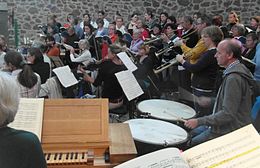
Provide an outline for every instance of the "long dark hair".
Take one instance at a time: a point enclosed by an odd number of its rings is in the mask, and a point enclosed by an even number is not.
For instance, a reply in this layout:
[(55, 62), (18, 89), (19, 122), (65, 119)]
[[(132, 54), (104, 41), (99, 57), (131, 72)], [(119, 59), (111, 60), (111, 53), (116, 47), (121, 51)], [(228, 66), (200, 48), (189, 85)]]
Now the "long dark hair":
[(22, 55), (18, 52), (14, 51), (8, 51), (5, 56), (4, 58), (5, 62), (8, 66), (9, 64), (13, 65), (16, 69), (21, 69), (23, 70), (19, 73), (17, 78), (19, 83), (23, 86), (28, 88), (32, 88), (37, 82), (37, 76), (32, 70), (30, 66), (24, 62)]
[(44, 58), (42, 53), (39, 48), (38, 48), (33, 47), (29, 48), (28, 52), (30, 55), (35, 57), (34, 63), (33, 64), (43, 63), (44, 62)]

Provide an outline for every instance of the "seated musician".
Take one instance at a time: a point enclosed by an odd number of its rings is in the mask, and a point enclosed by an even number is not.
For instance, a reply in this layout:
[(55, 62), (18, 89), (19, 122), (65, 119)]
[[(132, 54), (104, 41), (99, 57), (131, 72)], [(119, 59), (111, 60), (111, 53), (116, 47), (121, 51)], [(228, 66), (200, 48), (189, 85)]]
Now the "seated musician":
[(89, 64), (89, 63), (94, 60), (93, 59), (89, 50), (90, 48), (90, 47), (89, 43), (87, 39), (83, 39), (79, 41), (79, 49), (82, 51), (80, 55), (76, 54), (74, 49), (73, 47), (70, 51), (70, 58), (72, 62), (75, 62), (84, 64), (85, 66)]
[(5, 62), (5, 71), (10, 72), (11, 76), (13, 76), (16, 80), (20, 90), (19, 91), (21, 97), (30, 98), (35, 98), (39, 97), (40, 86), (41, 84), (41, 80), (40, 76), (36, 73), (33, 73), (32, 69), (25, 61), (22, 55), (19, 53), (15, 51), (11, 51), (7, 52), (4, 58)]
[(138, 60), (139, 60), (137, 64), (138, 69), (135, 72), (134, 70), (134, 74), (137, 80), (141, 87), (145, 90), (151, 85), (151, 82), (155, 82), (156, 80), (157, 79), (155, 74), (154, 73), (153, 68), (154, 66), (152, 58), (149, 55), (149, 46), (145, 45), (144, 45), (140, 47), (138, 54)]
[(44, 58), (42, 53), (41, 52), (39, 48), (33, 48), (33, 47), (28, 50), (28, 54), (26, 58), (26, 59), (28, 63), (31, 67), (33, 71), (39, 75), (41, 79), (41, 84), (45, 83), (46, 81), (50, 76), (50, 67), (49, 63), (44, 62)]
[(14, 78), (2, 72), (0, 72), (0, 81), (1, 85), (0, 90), (0, 135), (0, 164), (2, 168), (47, 168), (46, 163), (42, 149), (38, 137), (33, 133), (21, 130), (18, 130), (8, 127), (8, 124), (12, 122), (14, 119), (18, 109), (19, 99), (19, 88)]
[(47, 49), (46, 54), (47, 52), (47, 56), (60, 56), (60, 49), (56, 46), (54, 37), (52, 36), (47, 36), (46, 39), (46, 43)]
[[(216, 53), (216, 47), (218, 43), (222, 40), (223, 36), (223, 34), (220, 28), (216, 26), (211, 26), (202, 30), (202, 39), (207, 47), (207, 51), (203, 53), (195, 64), (192, 64), (185, 60), (183, 55), (177, 55), (176, 59), (182, 64), (185, 69), (193, 74), (191, 81), (191, 87), (194, 95), (198, 97), (204, 96), (205, 97), (213, 97), (215, 92), (215, 84), (218, 71), (218, 66), (216, 58), (214, 57)], [(202, 107), (198, 105), (199, 104), (195, 102), (194, 106), (196, 111), (198, 114), (198, 116), (202, 116), (207, 115), (211, 113), (211, 109), (207, 107)]]
[(109, 109), (113, 109), (119, 107), (123, 104), (123, 91), (115, 75), (115, 73), (119, 72), (126, 69), (122, 62), (122, 61), (115, 55), (123, 51), (122, 50), (120, 46), (114, 45), (110, 45), (108, 51), (108, 59), (103, 61), (99, 66), (97, 78), (95, 79), (91, 77), (86, 73), (85, 74), (83, 69), (80, 70), (84, 73), (84, 80), (91, 83), (95, 86), (101, 86), (103, 82), (102, 98), (108, 98), (109, 100)]
[[(212, 114), (207, 116), (201, 117), (194, 119), (190, 119), (184, 123), (186, 127), (194, 129), (191, 133), (192, 138), (191, 142), (191, 146), (199, 144), (214, 138), (224, 135), (242, 127), (251, 123), (252, 121), (250, 114), (251, 109), (252, 105), (252, 100), (250, 88), (250, 83), (253, 79), (253, 77), (249, 70), (242, 64), (240, 63), (241, 55), (241, 51), (240, 47), (235, 40), (227, 39), (220, 42), (217, 47), (217, 52), (215, 56), (217, 60), (218, 65), (225, 68), (223, 75), (223, 81), (219, 90), (215, 101), (214, 108)], [(199, 101), (200, 105), (208, 106), (211, 99), (209, 98), (201, 98)]]

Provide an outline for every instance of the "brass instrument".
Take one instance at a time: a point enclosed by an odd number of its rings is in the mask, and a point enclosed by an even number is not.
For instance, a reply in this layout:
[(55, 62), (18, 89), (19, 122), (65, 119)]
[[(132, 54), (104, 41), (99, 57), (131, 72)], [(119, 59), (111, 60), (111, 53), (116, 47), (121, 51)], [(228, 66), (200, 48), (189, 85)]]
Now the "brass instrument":
[(168, 68), (173, 65), (177, 65), (178, 63), (177, 59), (175, 58), (174, 58), (169, 61), (163, 64), (155, 69), (154, 68), (154, 73), (157, 74)]
[(129, 56), (131, 60), (135, 65), (138, 61), (138, 59), (134, 53), (133, 53), (128, 49), (125, 50), (125, 51), (128, 56)]
[(161, 40), (161, 37), (154, 37), (156, 38), (151, 38), (147, 40), (144, 41), (143, 45), (149, 45), (150, 44), (158, 41)]
[(170, 45), (170, 46), (164, 48), (155, 53), (156, 58), (157, 57), (172, 50), (175, 46), (174, 45)]
[(187, 40), (188, 37), (192, 34), (198, 31), (196, 28), (194, 31), (190, 32), (190, 33), (183, 36), (182, 39)]

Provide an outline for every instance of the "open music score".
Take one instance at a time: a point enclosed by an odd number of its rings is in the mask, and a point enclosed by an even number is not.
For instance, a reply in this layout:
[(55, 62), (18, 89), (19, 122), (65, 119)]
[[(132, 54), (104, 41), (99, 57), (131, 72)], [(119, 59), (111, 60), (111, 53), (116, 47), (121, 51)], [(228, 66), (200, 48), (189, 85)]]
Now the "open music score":
[(24, 130), (35, 133), (41, 142), (42, 125), (43, 117), (43, 108), (44, 100), (43, 98), (39, 99), (33, 99), (25, 98), (21, 98), (19, 104), (18, 111), (15, 118), (13, 122), (8, 125), (8, 126), (16, 129)]
[(117, 168), (149, 168), (153, 167), (160, 168), (170, 167), (175, 168), (239, 168), (259, 168), (260, 162), (260, 137), (258, 133), (252, 125), (249, 125), (228, 134), (196, 146), (182, 153), (178, 149), (174, 148), (168, 148), (157, 151), (126, 162), (116, 167)]
[(183, 155), (189, 165), (193, 168), (198, 168), (207, 167), (212, 168), (219, 167), (217, 168), (226, 167), (235, 167), (233, 168), (240, 167), (238, 168), (251, 167), (249, 168), (259, 167), (260, 163), (260, 136), (251, 124), (231, 133), (216, 139), (207, 142), (190, 149), (184, 152)]
[(69, 67), (70, 66), (62, 66), (64, 67), (60, 67), (53, 69), (53, 71), (57, 76), (62, 85), (66, 88), (71, 86), (77, 84), (78, 82), (76, 78)]
[(122, 71), (115, 74), (119, 83), (123, 90), (128, 100), (130, 101), (143, 94), (144, 93), (142, 89), (136, 79), (133, 74), (130, 70), (125, 70), (127, 71)]

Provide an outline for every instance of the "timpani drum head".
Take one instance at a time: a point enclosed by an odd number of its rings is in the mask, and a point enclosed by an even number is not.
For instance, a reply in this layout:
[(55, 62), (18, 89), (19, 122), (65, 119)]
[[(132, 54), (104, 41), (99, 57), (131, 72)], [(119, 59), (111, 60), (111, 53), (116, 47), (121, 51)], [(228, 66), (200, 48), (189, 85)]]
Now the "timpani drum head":
[(195, 110), (188, 106), (184, 104), (177, 102), (168, 100), (158, 99), (152, 99), (148, 100), (145, 100), (141, 102), (137, 105), (137, 109), (142, 112), (145, 112), (150, 113), (153, 118), (162, 119), (160, 120), (175, 121), (179, 119), (177, 118), (185, 119), (189, 119), (195, 116), (196, 114)]
[(168, 146), (172, 146), (180, 144), (186, 142), (188, 139), (188, 133), (182, 128), (174, 124), (167, 122), (159, 120), (151, 119), (134, 119), (124, 122), (129, 124), (132, 135), (134, 139), (134, 140), (145, 143), (155, 145)]

